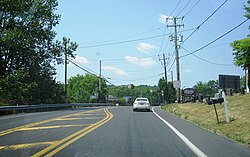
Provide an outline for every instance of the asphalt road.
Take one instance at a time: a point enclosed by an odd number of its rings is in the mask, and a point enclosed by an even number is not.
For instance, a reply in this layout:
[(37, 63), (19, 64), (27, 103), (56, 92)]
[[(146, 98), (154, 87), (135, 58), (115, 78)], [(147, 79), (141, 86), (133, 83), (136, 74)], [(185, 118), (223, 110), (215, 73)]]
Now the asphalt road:
[(186, 156), (190, 157), (195, 156), (219, 156), (223, 157), (238, 156), (250, 156), (250, 149), (243, 146), (224, 137), (219, 136), (176, 117), (163, 111), (158, 107), (154, 108), (154, 112), (133, 112), (131, 107), (114, 107), (109, 109), (101, 108), (90, 108), (75, 110), (70, 110), (49, 112), (25, 114), (0, 117), (0, 156), (35, 156), (49, 156), (68, 157), (95, 156), (106, 157), (139, 156)]

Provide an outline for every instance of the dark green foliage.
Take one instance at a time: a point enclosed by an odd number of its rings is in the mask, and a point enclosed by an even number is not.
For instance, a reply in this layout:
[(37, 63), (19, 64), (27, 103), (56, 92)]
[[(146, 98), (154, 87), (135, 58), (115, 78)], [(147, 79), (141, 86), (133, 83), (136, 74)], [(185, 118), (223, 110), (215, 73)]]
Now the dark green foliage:
[(198, 82), (197, 83), (194, 87), (195, 89), (196, 87), (196, 92), (198, 96), (199, 92), (201, 94), (204, 96), (210, 95), (208, 96), (214, 96), (214, 94), (218, 92), (218, 87), (219, 89), (218, 82), (217, 80), (211, 80), (206, 83), (204, 83), (200, 81)]
[[(156, 106), (163, 102), (163, 99), (161, 95), (161, 90), (165, 89), (164, 81), (161, 79), (160, 78), (158, 86), (153, 86), (143, 85), (135, 86), (134, 89), (130, 89), (127, 85), (117, 86), (108, 86), (108, 94), (116, 97), (120, 100), (126, 96), (132, 96), (132, 102), (128, 103), (130, 104), (138, 97), (147, 97), (152, 105)], [(167, 95), (164, 97), (164, 101), (165, 100), (170, 103), (170, 102), (174, 102), (176, 99), (176, 94), (175, 90), (172, 85), (173, 84), (169, 82), (168, 85), (168, 91), (169, 95)]]
[(164, 94), (164, 101), (168, 103), (172, 103), (176, 101), (176, 90), (173, 86), (172, 82), (168, 82), (166, 85), (166, 82), (164, 78), (161, 78), (158, 83), (158, 85), (160, 89), (159, 93), (160, 91), (160, 95), (162, 90)]
[(108, 86), (108, 94), (114, 96), (120, 100), (118, 101), (124, 105), (125, 101), (124, 97), (127, 96), (132, 96), (132, 102), (127, 102), (129, 103), (126, 105), (131, 105), (134, 100), (138, 97), (147, 97), (151, 103), (153, 105), (157, 103), (157, 95), (155, 98), (155, 94), (157, 91), (157, 87), (155, 86), (150, 86), (144, 85), (134, 86), (134, 88), (132, 89), (127, 85), (123, 85), (119, 86)]
[[(247, 38), (240, 40), (235, 40), (232, 44), (231, 42), (231, 46), (233, 49), (234, 61), (236, 65), (245, 69), (248, 67), (248, 71), (249, 71), (250, 67), (250, 39), (248, 34), (248, 38)], [(249, 19), (250, 17), (250, 0), (248, 0), (247, 5), (244, 5), (244, 9), (246, 10), (246, 14), (244, 16)], [(250, 79), (248, 81), (248, 86), (250, 89)], [(248, 72), (248, 78), (250, 78), (250, 73), (250, 72)], [(249, 28), (250, 30), (250, 25)]]
[(56, 74), (54, 65), (62, 63), (63, 59), (62, 46), (60, 42), (54, 40), (56, 34), (52, 29), (59, 23), (60, 15), (54, 13), (58, 4), (57, 0), (17, 0), (7, 0), (5, 1), (0, 1), (0, 88), (1, 92), (0, 97), (0, 101), (3, 101), (7, 103), (14, 104), (18, 103), (23, 104), (48, 103), (59, 103), (64, 102), (64, 96), (65, 94), (61, 85), (55, 82), (54, 75)]
[[(101, 80), (101, 92), (99, 89), (99, 77), (92, 75), (85, 75), (85, 76), (77, 74), (79, 75), (72, 77), (68, 80), (68, 93), (69, 101), (72, 102), (77, 103), (81, 103), (86, 102), (84, 103), (93, 102), (106, 102), (107, 88), (106, 82), (102, 79)], [(92, 99), (89, 97), (94, 96), (95, 93), (98, 93), (98, 97), (97, 100), (95, 99), (90, 100)]]

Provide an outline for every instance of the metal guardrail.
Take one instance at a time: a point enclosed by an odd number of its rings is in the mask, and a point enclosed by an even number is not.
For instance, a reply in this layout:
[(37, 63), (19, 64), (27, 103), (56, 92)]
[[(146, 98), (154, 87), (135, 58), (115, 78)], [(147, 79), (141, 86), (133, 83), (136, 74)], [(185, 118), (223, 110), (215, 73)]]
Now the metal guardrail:
[(74, 103), (70, 104), (45, 104), (33, 105), (29, 105), (11, 106), (0, 106), (0, 115), (13, 114), (24, 112), (32, 112), (49, 111), (53, 110), (68, 109), (73, 108), (88, 107), (92, 107), (109, 106), (114, 106), (114, 104), (108, 103)]

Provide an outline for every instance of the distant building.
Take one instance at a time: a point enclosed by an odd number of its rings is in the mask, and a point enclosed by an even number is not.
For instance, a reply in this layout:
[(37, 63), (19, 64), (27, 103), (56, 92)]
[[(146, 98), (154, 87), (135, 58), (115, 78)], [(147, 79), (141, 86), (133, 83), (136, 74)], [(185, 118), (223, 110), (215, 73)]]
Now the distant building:
[(111, 95), (108, 95), (107, 101), (109, 102), (113, 102), (114, 103), (118, 101), (119, 100), (115, 97)]

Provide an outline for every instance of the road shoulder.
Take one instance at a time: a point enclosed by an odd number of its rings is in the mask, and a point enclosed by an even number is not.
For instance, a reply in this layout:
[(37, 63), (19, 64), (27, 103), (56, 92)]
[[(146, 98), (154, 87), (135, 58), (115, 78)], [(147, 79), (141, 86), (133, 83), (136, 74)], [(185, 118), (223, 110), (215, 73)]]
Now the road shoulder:
[(203, 152), (208, 156), (249, 156), (250, 154), (250, 150), (246, 147), (243, 146), (238, 143), (221, 136), (220, 136), (202, 128), (192, 123), (179, 118), (179, 117), (173, 115), (164, 111), (159, 107), (154, 107), (154, 111), (161, 117), (169, 123), (188, 139), (191, 142), (196, 146)]

